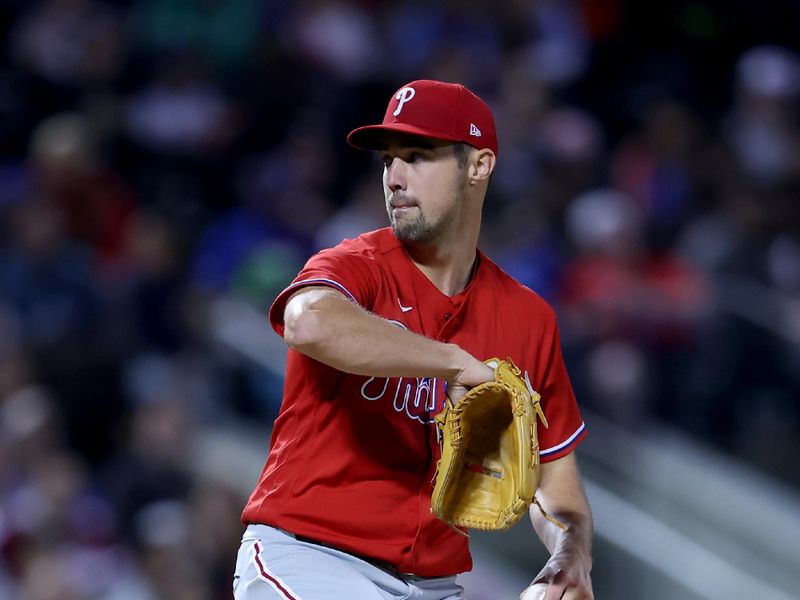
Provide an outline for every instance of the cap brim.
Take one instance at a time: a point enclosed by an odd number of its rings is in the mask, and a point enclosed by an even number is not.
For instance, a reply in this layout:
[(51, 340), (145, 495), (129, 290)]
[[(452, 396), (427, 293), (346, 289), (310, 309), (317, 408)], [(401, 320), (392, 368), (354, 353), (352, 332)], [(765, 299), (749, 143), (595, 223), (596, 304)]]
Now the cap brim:
[(385, 147), (385, 137), (393, 133), (398, 133), (417, 136), (434, 139), (456, 142), (462, 141), (460, 138), (407, 124), (398, 123), (389, 125), (372, 125), (360, 127), (350, 132), (347, 137), (348, 143), (353, 147), (364, 150), (379, 150)]

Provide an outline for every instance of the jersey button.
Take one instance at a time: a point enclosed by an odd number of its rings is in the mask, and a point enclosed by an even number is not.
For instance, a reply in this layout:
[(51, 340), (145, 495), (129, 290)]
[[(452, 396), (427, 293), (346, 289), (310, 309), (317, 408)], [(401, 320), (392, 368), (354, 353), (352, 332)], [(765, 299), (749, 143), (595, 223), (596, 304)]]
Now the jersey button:
[(452, 315), (449, 313), (445, 313), (444, 316), (444, 320), (448, 320), (450, 319)]

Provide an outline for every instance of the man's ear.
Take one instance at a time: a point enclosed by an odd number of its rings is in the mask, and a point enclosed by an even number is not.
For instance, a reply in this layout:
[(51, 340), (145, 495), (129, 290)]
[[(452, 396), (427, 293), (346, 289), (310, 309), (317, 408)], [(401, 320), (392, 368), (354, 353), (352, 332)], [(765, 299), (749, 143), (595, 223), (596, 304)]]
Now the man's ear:
[(470, 185), (474, 185), (483, 181), (487, 181), (493, 172), (496, 164), (496, 156), (493, 151), (487, 148), (487, 149), (478, 150), (473, 152), (469, 164)]

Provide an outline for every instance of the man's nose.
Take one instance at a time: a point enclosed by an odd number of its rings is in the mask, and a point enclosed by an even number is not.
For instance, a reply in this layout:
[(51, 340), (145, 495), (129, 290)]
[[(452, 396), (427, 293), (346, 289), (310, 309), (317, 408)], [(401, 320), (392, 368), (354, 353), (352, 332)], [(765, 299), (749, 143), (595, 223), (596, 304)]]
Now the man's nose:
[(385, 170), (385, 184), (388, 189), (392, 191), (405, 190), (407, 185), (406, 176), (406, 164), (398, 158), (394, 158)]

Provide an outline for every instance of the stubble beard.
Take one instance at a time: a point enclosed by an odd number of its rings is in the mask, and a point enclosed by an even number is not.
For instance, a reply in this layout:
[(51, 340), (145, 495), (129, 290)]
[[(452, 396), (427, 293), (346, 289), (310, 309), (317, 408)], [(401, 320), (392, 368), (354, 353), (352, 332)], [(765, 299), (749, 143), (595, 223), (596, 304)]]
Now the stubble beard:
[(455, 218), (457, 211), (465, 204), (466, 185), (455, 184), (453, 192), (454, 201), (449, 209), (436, 220), (432, 220), (426, 217), (418, 203), (413, 203), (415, 209), (412, 215), (408, 210), (399, 220), (394, 217), (390, 202), (387, 198), (387, 209), (390, 225), (394, 234), (401, 242), (419, 244), (429, 243), (441, 238)]
[(433, 241), (441, 235), (446, 227), (446, 223), (444, 218), (434, 222), (431, 221), (424, 215), (419, 207), (416, 207), (416, 215), (412, 216), (407, 214), (399, 219), (395, 218), (390, 208), (389, 213), (390, 225), (395, 236), (401, 241), (405, 243), (427, 243)]

